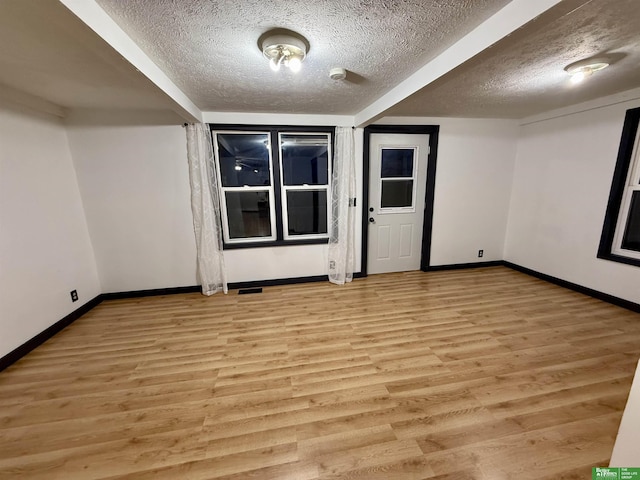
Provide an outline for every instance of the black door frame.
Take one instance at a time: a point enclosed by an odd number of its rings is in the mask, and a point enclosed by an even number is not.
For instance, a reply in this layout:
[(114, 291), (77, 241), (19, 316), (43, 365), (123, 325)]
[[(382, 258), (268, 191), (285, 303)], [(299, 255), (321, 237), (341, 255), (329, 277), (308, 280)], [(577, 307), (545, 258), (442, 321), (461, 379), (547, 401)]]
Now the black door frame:
[(427, 169), (427, 178), (421, 254), (420, 267), (421, 271), (427, 271), (430, 264), (431, 239), (433, 218), (433, 206), (435, 190), (435, 183), (439, 129), (439, 125), (371, 125), (364, 128), (363, 157), (363, 186), (362, 221), (361, 272), (359, 276), (367, 276), (369, 210), (370, 156), (370, 134), (416, 134), (429, 135), (429, 150)]

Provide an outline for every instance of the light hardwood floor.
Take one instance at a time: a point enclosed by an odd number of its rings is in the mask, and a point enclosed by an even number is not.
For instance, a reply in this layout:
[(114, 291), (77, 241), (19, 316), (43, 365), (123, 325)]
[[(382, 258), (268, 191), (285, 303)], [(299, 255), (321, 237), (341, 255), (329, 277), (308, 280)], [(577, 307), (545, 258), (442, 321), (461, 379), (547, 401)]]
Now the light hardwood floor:
[(376, 275), (341, 288), (325, 283), (265, 288), (263, 294), (204, 297), (198, 294), (107, 301), (0, 374), (0, 478), (57, 479), (367, 479), (591, 479), (591, 466), (607, 466), (640, 351), (640, 315), (501, 267), (457, 271)]

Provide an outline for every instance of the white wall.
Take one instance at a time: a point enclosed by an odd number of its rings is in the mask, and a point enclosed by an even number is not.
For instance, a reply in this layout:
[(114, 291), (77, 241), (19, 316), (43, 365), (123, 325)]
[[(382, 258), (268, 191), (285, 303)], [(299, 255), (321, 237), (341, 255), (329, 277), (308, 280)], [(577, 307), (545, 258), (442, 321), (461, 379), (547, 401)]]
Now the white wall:
[[(103, 292), (112, 292), (196, 285), (196, 255), (191, 212), (185, 131), (181, 126), (161, 124), (167, 122), (166, 118), (123, 113), (119, 116), (111, 112), (81, 112), (71, 116), (68, 121), (68, 133), (84, 202)], [(327, 275), (327, 245), (300, 246), (226, 250), (225, 257), (229, 282), (236, 282)], [(360, 231), (358, 227), (356, 242), (360, 246)], [(363, 143), (360, 130), (358, 144)], [(363, 189), (359, 181), (359, 193)]]
[(69, 120), (68, 133), (72, 153), (77, 172), (103, 293), (196, 285), (196, 256), (190, 203), (185, 131), (180, 125), (126, 124), (110, 121), (108, 125), (102, 125), (89, 119), (72, 116)]
[[(379, 120), (378, 124), (405, 124), (440, 125), (437, 164), (431, 254), (430, 264), (434, 266), (499, 260), (503, 260), (504, 239), (506, 230), (518, 128), (517, 122), (504, 120), (437, 118), (390, 117)], [(477, 257), (479, 249), (485, 250), (482, 258)]]
[(519, 138), (505, 250), (505, 260), (562, 279), (635, 302), (640, 303), (640, 268), (596, 258), (626, 110), (640, 105), (640, 101), (636, 100), (597, 108), (573, 114), (564, 113), (560, 116), (522, 126)]
[[(181, 126), (153, 125), (155, 119), (124, 115), (119, 119), (112, 114), (72, 115), (68, 127), (71, 146), (77, 170), (103, 291), (109, 292), (196, 285), (195, 252), (190, 207), (185, 135)], [(389, 118), (380, 123), (417, 123), (441, 125), (437, 177), (431, 265), (500, 260), (502, 255), (517, 131), (515, 122), (494, 120)], [(327, 245), (283, 247), (227, 250), (225, 254), (229, 282), (237, 282), (327, 275)], [(358, 198), (362, 198), (362, 129), (356, 131)], [(356, 238), (358, 267), (361, 259), (361, 209), (357, 208)], [(323, 119), (314, 117), (313, 124), (323, 124)], [(484, 249), (484, 257), (479, 259), (476, 252)]]
[[(4, 99), (0, 105), (0, 357), (5, 355), (101, 293), (100, 286), (75, 172), (64, 128), (56, 117), (31, 112)], [(75, 288), (78, 292), (80, 301), (72, 303), (69, 292)]]

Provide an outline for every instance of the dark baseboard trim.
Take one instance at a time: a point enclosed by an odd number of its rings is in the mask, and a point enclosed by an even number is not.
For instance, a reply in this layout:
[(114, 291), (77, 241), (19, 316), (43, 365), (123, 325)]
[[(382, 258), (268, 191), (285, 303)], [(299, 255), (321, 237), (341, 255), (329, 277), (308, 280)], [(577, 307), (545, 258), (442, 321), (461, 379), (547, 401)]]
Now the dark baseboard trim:
[(635, 312), (640, 313), (640, 304), (636, 303), (608, 294), (586, 287), (555, 277), (506, 261), (502, 263), (507, 267), (512, 269), (535, 277), (548, 282), (558, 285), (595, 298), (627, 309)]
[(156, 296), (177, 294), (186, 293), (196, 293), (201, 292), (202, 288), (198, 285), (193, 286), (188, 286), (168, 288), (141, 290), (109, 293), (102, 294), (102, 300), (109, 300)]
[(497, 261), (483, 262), (429, 266), (426, 271), (437, 271), (499, 266), (504, 266), (554, 284), (592, 297), (635, 312), (640, 313), (640, 304), (636, 303), (608, 294), (546, 274), (503, 260)]
[(287, 285), (296, 284), (317, 282), (326, 281), (328, 282), (328, 275), (319, 275), (317, 276), (313, 276), (289, 278), (266, 280), (242, 282), (228, 283), (228, 289), (242, 289), (262, 287)]
[(452, 264), (432, 266), (428, 266), (425, 271), (431, 271), (454, 270), (487, 267), (503, 266), (505, 261), (499, 260), (498, 261), (476, 262), (472, 263)]
[[(102, 300), (108, 300), (134, 298), (152, 296), (168, 295), (186, 293), (197, 293), (201, 292), (201, 286), (197, 285), (193, 286), (189, 286), (169, 288), (141, 290), (120, 292), (108, 293), (102, 294)], [(228, 284), (228, 290), (235, 290), (262, 287), (275, 286), (328, 281), (328, 275), (287, 278), (241, 282), (233, 282)], [(359, 272), (354, 274), (354, 278), (362, 278), (367, 276)]]
[[(328, 275), (320, 275), (314, 276), (289, 278), (268, 280), (244, 282), (228, 283), (228, 289), (242, 289), (263, 287), (288, 285), (306, 283), (310, 283), (326, 281), (328, 282)], [(364, 278), (368, 275), (361, 272), (353, 273), (353, 279)]]
[(102, 302), (102, 295), (99, 295), (94, 298), (38, 334), (17, 348), (0, 358), (0, 371), (5, 369), (46, 341)]

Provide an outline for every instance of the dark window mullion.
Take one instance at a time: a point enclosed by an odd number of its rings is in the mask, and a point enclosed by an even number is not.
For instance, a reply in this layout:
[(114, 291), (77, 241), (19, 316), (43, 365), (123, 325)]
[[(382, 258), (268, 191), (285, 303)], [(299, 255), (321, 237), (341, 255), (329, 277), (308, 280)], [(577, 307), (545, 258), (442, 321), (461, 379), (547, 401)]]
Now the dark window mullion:
[(284, 240), (283, 217), (284, 213), (283, 209), (282, 188), (282, 179), (280, 175), (280, 167), (281, 163), (278, 130), (272, 129), (270, 133), (271, 148), (273, 167), (274, 196), (275, 206), (276, 228), (276, 237), (278, 241)]

